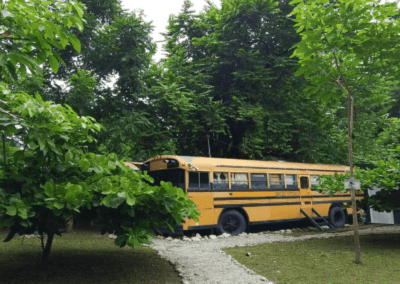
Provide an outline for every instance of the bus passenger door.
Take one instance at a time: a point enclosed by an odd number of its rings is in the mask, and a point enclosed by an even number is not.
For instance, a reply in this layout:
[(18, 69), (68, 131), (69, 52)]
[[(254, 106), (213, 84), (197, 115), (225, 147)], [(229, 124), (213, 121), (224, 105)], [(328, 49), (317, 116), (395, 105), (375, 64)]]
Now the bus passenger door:
[(309, 176), (305, 175), (299, 175), (300, 193), (301, 207), (307, 214), (311, 216), (312, 214), (312, 199), (310, 195), (311, 190), (310, 189), (310, 181)]

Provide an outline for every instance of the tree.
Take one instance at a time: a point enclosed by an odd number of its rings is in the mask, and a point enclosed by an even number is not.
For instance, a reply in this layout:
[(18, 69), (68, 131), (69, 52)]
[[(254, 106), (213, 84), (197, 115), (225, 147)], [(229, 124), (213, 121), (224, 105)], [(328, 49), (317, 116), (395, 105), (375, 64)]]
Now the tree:
[[(293, 57), (298, 57), (300, 65), (296, 75), (303, 75), (311, 83), (305, 90), (311, 95), (321, 98), (323, 102), (334, 100), (339, 101), (344, 94), (348, 97), (348, 117), (349, 125), (348, 129), (349, 149), (350, 179), (353, 179), (353, 159), (352, 146), (353, 114), (353, 96), (363, 96), (363, 91), (366, 86), (372, 87), (399, 76), (398, 66), (400, 58), (398, 35), (400, 31), (399, 18), (399, 10), (396, 3), (389, 3), (381, 4), (377, 1), (366, 1), (362, 0), (330, 2), (326, 0), (312, 1), (294, 0), (290, 4), (298, 4), (291, 14), (296, 15), (295, 21), (299, 34), (303, 40), (294, 45)], [(355, 190), (352, 190), (352, 199), (356, 257), (354, 262), (361, 263), (361, 253), (358, 235), (355, 198)]]
[[(133, 171), (113, 154), (107, 156), (97, 155), (88, 151), (88, 143), (96, 142), (92, 135), (102, 128), (93, 117), (78, 116), (71, 107), (58, 105), (50, 101), (43, 101), (39, 93), (33, 97), (21, 91), (12, 91), (6, 83), (0, 83), (1, 120), (0, 131), (11, 140), (22, 144), (17, 150), (14, 146), (12, 156), (8, 155), (0, 165), (0, 226), (10, 227), (10, 232), (4, 241), (8, 243), (18, 232), (20, 235), (32, 233), (37, 229), (41, 239), (43, 252), (42, 265), (47, 265), (55, 233), (61, 236), (58, 228), (62, 219), (68, 220), (83, 208), (92, 209), (99, 209), (104, 221), (101, 232), (116, 232), (117, 236), (115, 244), (119, 246), (140, 246), (144, 243), (149, 243), (154, 232), (152, 228), (156, 229), (167, 225), (172, 231), (175, 224), (183, 222), (185, 217), (197, 219), (199, 213), (195, 205), (182, 190), (175, 187), (170, 183), (161, 182), (161, 186), (151, 186), (153, 179), (145, 173)], [(9, 1), (14, 15), (21, 14), (26, 5), (12, 6), (15, 1)], [(19, 77), (23, 69), (16, 68), (14, 76), (9, 76), (4, 68), (4, 78), (11, 80)], [(63, 4), (51, 2), (57, 7), (64, 13), (71, 13), (72, 9), (62, 10)], [(23, 62), (15, 61), (23, 57), (13, 57), (15, 66), (22, 66)], [(51, 26), (56, 26), (55, 30), (60, 32), (63, 28), (47, 22)], [(43, 7), (37, 3), (37, 10), (42, 11)], [(36, 61), (36, 66), (32, 63), (32, 68), (39, 68)], [(41, 53), (40, 49), (34, 51)], [(46, 234), (47, 240), (43, 242)], [(18, 27), (12, 26), (17, 31)]]
[(57, 74), (49, 73), (45, 74), (51, 92), (44, 98), (60, 103), (65, 103), (68, 90), (63, 88), (63, 84), (73, 74), (77, 74), (77, 70), (81, 69), (91, 73), (98, 83), (94, 91), (91, 103), (92, 107), (86, 110), (85, 115), (91, 115), (99, 121), (112, 115), (115, 116), (123, 111), (130, 112), (140, 108), (140, 104), (137, 99), (137, 95), (142, 92), (144, 86), (142, 77), (151, 61), (151, 57), (155, 52), (156, 45), (152, 41), (150, 34), (152, 28), (151, 23), (145, 22), (143, 14), (136, 12), (128, 12), (123, 10), (119, 1), (115, 0), (98, 1), (94, 0), (82, 0), (88, 9), (83, 17), (85, 21), (85, 30), (81, 33), (75, 29), (70, 29), (82, 43), (82, 51), (78, 56), (71, 48), (67, 48), (60, 53), (66, 63)]
[[(337, 117), (325, 115), (329, 111), (333, 111), (338, 107), (323, 105), (302, 93), (304, 79), (294, 77), (297, 61), (290, 58), (292, 45), (301, 40), (292, 27), (292, 21), (287, 16), (294, 8), (285, 1), (276, 2), (264, 0), (250, 1), (230, 0), (222, 1), (221, 10), (209, 4), (201, 14), (195, 15), (191, 8), (191, 1), (185, 1), (181, 13), (177, 16), (171, 16), (168, 28), (165, 47), (168, 57), (161, 65), (165, 70), (160, 77), (159, 85), (150, 79), (152, 88), (148, 95), (151, 101), (164, 102), (154, 108), (158, 116), (163, 118), (162, 124), (175, 130), (175, 125), (170, 121), (179, 121), (179, 130), (176, 135), (180, 152), (187, 155), (208, 155), (207, 135), (210, 139), (212, 156), (223, 157), (270, 159), (274, 156), (289, 160), (338, 163), (346, 159), (340, 148), (344, 147), (343, 130), (336, 127)], [(173, 111), (180, 96), (180, 92), (185, 92), (193, 109), (188, 119)]]
[[(9, 113), (17, 120), (13, 126), (5, 129), (7, 134), (16, 133), (15, 124), (18, 123), (26, 132), (19, 136), (24, 142), (24, 148), (14, 153), (8, 164), (1, 164), (0, 210), (7, 210), (0, 214), (0, 226), (9, 226), (11, 231), (4, 242), (10, 241), (17, 232), (21, 235), (32, 233), (37, 229), (42, 240), (43, 256), (43, 265), (47, 264), (54, 235), (59, 234), (58, 227), (61, 217), (68, 220), (83, 207), (90, 209), (99, 208), (104, 221), (102, 233), (115, 231), (118, 236), (115, 242), (120, 248), (126, 245), (137, 246), (148, 242), (154, 233), (151, 228), (170, 227), (182, 222), (184, 217), (194, 217), (199, 214), (194, 203), (188, 199), (181, 189), (174, 187), (169, 183), (163, 183), (158, 187), (153, 187), (145, 182), (153, 182), (152, 178), (140, 172), (133, 171), (118, 160), (115, 154), (104, 156), (87, 153), (85, 143), (94, 140), (90, 133), (100, 131), (100, 125), (89, 117), (80, 117), (70, 108), (43, 101), (38, 94), (35, 99), (24, 93), (10, 93), (7, 87), (1, 84), (2, 101), (7, 102)], [(48, 236), (44, 246), (44, 234)]]
[[(57, 74), (48, 71), (44, 72), (46, 89), (42, 92), (44, 100), (51, 100), (61, 104), (65, 103), (69, 104), (81, 115), (91, 115), (104, 126), (104, 130), (96, 136), (99, 143), (90, 145), (90, 150), (107, 154), (113, 152), (128, 159), (141, 160), (146, 159), (151, 155), (172, 151), (169, 143), (164, 145), (165, 140), (152, 137), (159, 129), (157, 122), (148, 114), (146, 106), (141, 99), (145, 86), (143, 77), (150, 63), (156, 47), (150, 35), (152, 28), (151, 23), (147, 23), (142, 12), (129, 12), (122, 9), (120, 1), (116, 0), (97, 1), (93, 0), (82, 0), (87, 9), (83, 17), (85, 21), (85, 28), (82, 33), (73, 27), (70, 31), (81, 41), (82, 52), (78, 55), (69, 47), (59, 53), (67, 65), (61, 67)], [(84, 81), (96, 79), (95, 89), (86, 91), (82, 88), (73, 88), (76, 95), (72, 95), (67, 86), (73, 75), (75, 76), (74, 83), (83, 86)], [(150, 146), (150, 140), (157, 149), (152, 150)], [(85, 76), (79, 75), (79, 72), (85, 72)]]

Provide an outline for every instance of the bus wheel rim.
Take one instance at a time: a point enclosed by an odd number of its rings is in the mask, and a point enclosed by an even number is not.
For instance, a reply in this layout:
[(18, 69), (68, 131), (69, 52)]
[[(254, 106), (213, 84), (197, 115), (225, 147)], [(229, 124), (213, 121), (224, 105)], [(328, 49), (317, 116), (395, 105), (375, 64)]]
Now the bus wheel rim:
[(338, 211), (334, 216), (334, 221), (337, 223), (341, 221), (342, 217), (340, 213)]
[(230, 217), (225, 218), (223, 222), (223, 227), (224, 231), (231, 232), (232, 232), (238, 229), (239, 225), (239, 223), (238, 219), (232, 216), (228, 216)]

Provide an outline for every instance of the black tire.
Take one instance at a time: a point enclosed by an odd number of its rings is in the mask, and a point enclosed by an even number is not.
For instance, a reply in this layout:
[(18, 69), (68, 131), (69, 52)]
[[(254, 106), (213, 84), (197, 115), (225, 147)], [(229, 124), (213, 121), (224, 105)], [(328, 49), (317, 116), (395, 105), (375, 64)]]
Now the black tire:
[(231, 211), (224, 212), (220, 218), (219, 217), (218, 228), (218, 232), (222, 234), (223, 233), (228, 233), (235, 236), (239, 234), (244, 232), (246, 229), (246, 221), (242, 214), (237, 211), (233, 210), (229, 210)]
[(334, 207), (330, 209), (329, 216), (329, 221), (335, 228), (339, 228), (344, 227), (344, 226), (346, 222), (346, 215), (344, 211), (338, 207)]

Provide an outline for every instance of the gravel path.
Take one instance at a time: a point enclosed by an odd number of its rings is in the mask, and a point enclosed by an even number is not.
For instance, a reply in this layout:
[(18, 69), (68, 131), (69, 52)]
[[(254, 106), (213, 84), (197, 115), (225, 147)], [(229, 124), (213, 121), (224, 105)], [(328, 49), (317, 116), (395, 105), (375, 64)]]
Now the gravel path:
[[(337, 233), (324, 233), (299, 237), (284, 236), (279, 234), (269, 232), (243, 235), (235, 237), (219, 238), (212, 240), (211, 239), (194, 242), (183, 241), (176, 239), (172, 241), (170, 240), (157, 238), (153, 239), (154, 244), (149, 246), (158, 251), (159, 255), (173, 263), (183, 280), (184, 284), (206, 284), (257, 283), (270, 284), (274, 283), (259, 275), (239, 263), (228, 255), (221, 251), (222, 248), (228, 248), (240, 246), (251, 246), (264, 243), (287, 242), (318, 238), (327, 238), (331, 237), (353, 235), (353, 231)], [(376, 233), (398, 232), (400, 228), (396, 226), (390, 227), (386, 226), (384, 227), (364, 229), (360, 228), (360, 235)]]

